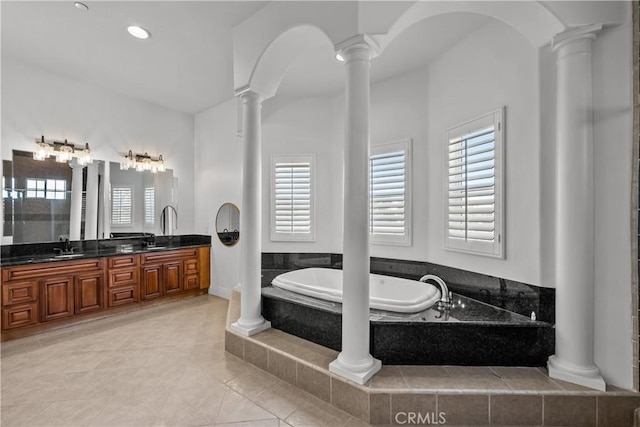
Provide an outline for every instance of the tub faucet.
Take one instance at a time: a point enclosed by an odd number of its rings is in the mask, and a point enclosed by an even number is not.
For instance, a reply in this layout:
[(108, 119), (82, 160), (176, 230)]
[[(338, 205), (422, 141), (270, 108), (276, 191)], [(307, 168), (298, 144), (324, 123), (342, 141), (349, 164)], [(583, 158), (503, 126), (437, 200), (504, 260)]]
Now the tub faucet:
[(433, 275), (428, 274), (419, 279), (420, 282), (425, 282), (428, 280), (432, 280), (437, 283), (440, 287), (441, 291), (441, 298), (438, 302), (438, 308), (447, 310), (451, 308), (451, 302), (452, 296), (448, 289), (446, 284), (440, 277)]

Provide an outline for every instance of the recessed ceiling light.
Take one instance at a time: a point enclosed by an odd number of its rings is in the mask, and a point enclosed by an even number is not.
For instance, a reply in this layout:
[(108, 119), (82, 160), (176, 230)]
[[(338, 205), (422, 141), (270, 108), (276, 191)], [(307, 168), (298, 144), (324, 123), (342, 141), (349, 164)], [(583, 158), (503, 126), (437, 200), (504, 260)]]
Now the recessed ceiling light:
[(89, 9), (89, 7), (85, 4), (81, 2), (74, 2), (74, 6), (78, 9), (85, 11), (88, 11)]
[(133, 36), (140, 39), (146, 39), (150, 37), (150, 33), (148, 31), (141, 27), (134, 25), (127, 27), (128, 32)]
[(342, 57), (341, 53), (336, 53), (335, 56), (336, 60), (341, 61), (339, 62), (344, 62), (345, 60), (343, 56)]

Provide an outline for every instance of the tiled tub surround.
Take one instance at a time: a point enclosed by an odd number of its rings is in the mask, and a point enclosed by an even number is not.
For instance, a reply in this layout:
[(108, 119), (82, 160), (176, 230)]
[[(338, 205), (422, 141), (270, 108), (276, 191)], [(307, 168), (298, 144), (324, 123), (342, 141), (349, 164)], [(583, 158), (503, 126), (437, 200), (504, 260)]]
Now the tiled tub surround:
[[(529, 317), (534, 312), (538, 320), (555, 324), (555, 290), (551, 288), (546, 288), (459, 269), (426, 262), (412, 261), (372, 257), (370, 261), (370, 272), (372, 273), (418, 280), (425, 274), (433, 274), (442, 278), (452, 292)], [(282, 273), (297, 269), (313, 267), (342, 268), (342, 255), (329, 253), (262, 253), (262, 286), (269, 286), (274, 277)]]
[(382, 370), (363, 386), (343, 379), (329, 372), (328, 366), (337, 356), (338, 352), (275, 329), (270, 329), (250, 337), (243, 337), (230, 330), (229, 324), (238, 319), (240, 311), (240, 293), (233, 292), (229, 305), (225, 343), (226, 350), (244, 360), (368, 423), (375, 425), (410, 425), (410, 419), (415, 424), (421, 416), (423, 425), (438, 425), (431, 420), (443, 416), (447, 426), (527, 426), (630, 427), (634, 425), (634, 409), (640, 406), (640, 394), (611, 388), (606, 392), (596, 391), (561, 381), (550, 379), (544, 369), (532, 367), (444, 366), (415, 366), (383, 365)]
[[(73, 258), (96, 258), (124, 254), (150, 252), (143, 244), (144, 238), (123, 238), (71, 241), (75, 254), (81, 254), (81, 257)], [(0, 262), (2, 266), (20, 265), (24, 264), (55, 261), (56, 249), (61, 247), (62, 242), (48, 242), (44, 243), (33, 243), (6, 245), (1, 246)], [(174, 236), (155, 236), (157, 251), (170, 250), (211, 244), (211, 235), (176, 235)]]
[[(371, 310), (370, 321), (370, 353), (385, 364), (419, 365), (545, 366), (548, 358), (554, 351), (554, 330), (552, 324), (531, 319), (454, 293), (452, 309), (445, 313), (432, 308), (418, 313), (408, 314)], [(270, 286), (262, 289), (263, 303), (263, 315), (275, 328), (338, 351), (341, 347), (342, 324), (341, 320), (342, 304), (317, 299)]]

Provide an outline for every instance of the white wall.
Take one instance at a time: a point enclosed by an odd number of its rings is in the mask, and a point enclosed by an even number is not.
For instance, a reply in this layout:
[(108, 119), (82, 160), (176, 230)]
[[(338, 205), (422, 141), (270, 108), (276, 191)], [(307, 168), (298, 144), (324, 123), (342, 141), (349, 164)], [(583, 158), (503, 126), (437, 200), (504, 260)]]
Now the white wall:
[(193, 149), (194, 131), (193, 116), (173, 111), (142, 101), (105, 91), (98, 87), (60, 76), (22, 62), (14, 58), (2, 55), (2, 146), (0, 150), (3, 159), (11, 159), (13, 149), (33, 151), (35, 147), (35, 139), (43, 135), (49, 140), (68, 140), (76, 144), (88, 142), (96, 159), (119, 162), (122, 155), (130, 149), (140, 154), (147, 152), (154, 157), (162, 153), (168, 168), (174, 169), (174, 176), (178, 177), (178, 234), (193, 233), (194, 203), (193, 184), (194, 180), (193, 163), (194, 153)]
[(632, 97), (631, 28), (630, 9), (625, 24), (621, 26), (605, 29), (595, 41), (593, 58), (594, 98), (595, 228), (595, 273), (596, 293), (595, 316), (595, 362), (601, 369), (606, 382), (626, 388), (632, 388), (632, 357), (631, 268), (631, 245), (632, 236), (630, 215), (631, 211), (631, 184), (632, 162), (639, 161), (632, 158)]
[(239, 284), (239, 265), (240, 249), (243, 242), (241, 229), (239, 243), (230, 247), (224, 246), (219, 240), (215, 232), (215, 223), (218, 210), (224, 203), (230, 202), (238, 206), (242, 216), (241, 198), (242, 178), (242, 139), (236, 135), (237, 127), (237, 106), (235, 98), (197, 114), (195, 120), (195, 169), (198, 173), (195, 183), (196, 199), (195, 229), (197, 233), (212, 235), (211, 266), (211, 282), (209, 293), (229, 298), (231, 293), (231, 289)]
[[(341, 97), (327, 96), (299, 100), (280, 105), (277, 99), (265, 102), (262, 129), (263, 147), (262, 178), (263, 182), (262, 195), (262, 239), (264, 252), (341, 252), (342, 245), (343, 189), (343, 116), (344, 106)], [(315, 176), (316, 242), (276, 242), (270, 240), (270, 210), (271, 156), (281, 154), (315, 154)]]

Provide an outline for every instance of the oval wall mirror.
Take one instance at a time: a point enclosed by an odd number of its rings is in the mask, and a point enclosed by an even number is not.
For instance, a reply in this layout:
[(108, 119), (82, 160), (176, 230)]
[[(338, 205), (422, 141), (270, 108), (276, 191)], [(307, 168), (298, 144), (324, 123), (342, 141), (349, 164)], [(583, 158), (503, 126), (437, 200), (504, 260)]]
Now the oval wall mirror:
[(221, 243), (227, 246), (232, 246), (236, 244), (239, 239), (239, 210), (237, 206), (232, 203), (224, 203), (219, 209), (216, 218), (216, 232)]

